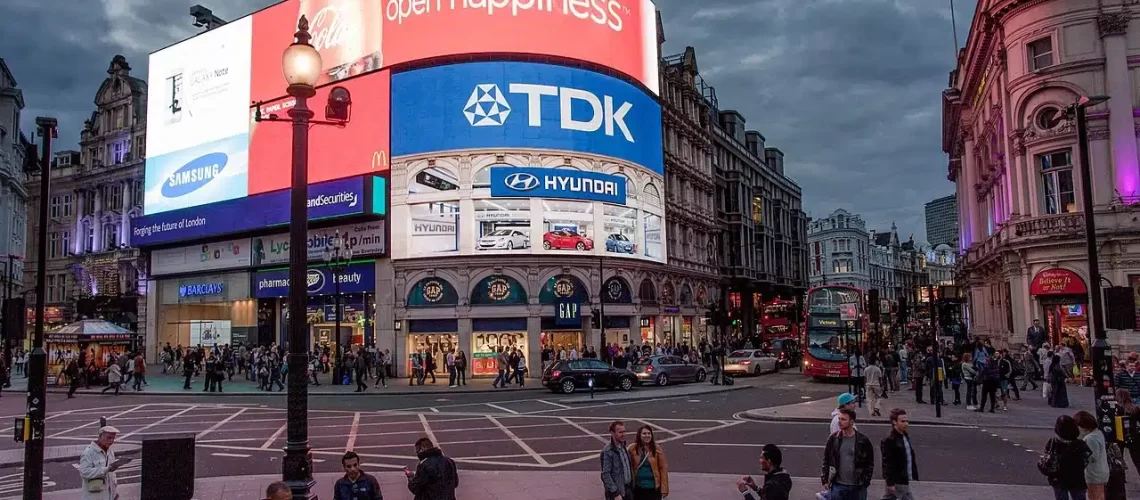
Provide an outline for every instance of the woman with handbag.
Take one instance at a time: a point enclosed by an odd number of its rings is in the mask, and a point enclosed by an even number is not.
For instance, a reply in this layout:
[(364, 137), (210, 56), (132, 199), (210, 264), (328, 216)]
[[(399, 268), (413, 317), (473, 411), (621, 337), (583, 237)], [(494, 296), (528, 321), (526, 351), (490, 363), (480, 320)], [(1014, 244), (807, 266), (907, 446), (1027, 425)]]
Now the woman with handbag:
[(1103, 433), (1099, 432), (1096, 417), (1090, 413), (1082, 410), (1073, 415), (1080, 430), (1081, 438), (1089, 448), (1091, 452), (1089, 463), (1085, 467), (1085, 480), (1088, 488), (1087, 493), (1088, 500), (1105, 500), (1106, 487), (1110, 479), (1110, 471), (1107, 448)]
[(1055, 493), (1055, 500), (1085, 500), (1088, 487), (1085, 478), (1085, 469), (1091, 460), (1092, 452), (1084, 441), (1080, 439), (1080, 430), (1075, 420), (1071, 416), (1063, 415), (1058, 417), (1054, 428), (1055, 436), (1047, 442), (1043, 456), (1039, 460), (1037, 466), (1040, 472), (1046, 476)]
[(636, 442), (627, 448), (631, 463), (630, 471), (633, 478), (633, 500), (660, 500), (667, 497), (669, 492), (668, 470), (664, 450), (656, 443), (654, 434), (650, 426), (646, 425), (638, 429)]

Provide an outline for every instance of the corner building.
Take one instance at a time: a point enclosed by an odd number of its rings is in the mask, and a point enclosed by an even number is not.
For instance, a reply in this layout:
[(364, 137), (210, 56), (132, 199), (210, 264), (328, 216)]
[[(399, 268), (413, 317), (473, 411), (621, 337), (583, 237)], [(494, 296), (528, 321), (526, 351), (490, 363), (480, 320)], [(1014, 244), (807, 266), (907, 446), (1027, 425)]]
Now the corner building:
[[(1095, 218), (1100, 275), (1114, 286), (1140, 286), (1140, 240), (1137, 235), (1140, 200), (1137, 106), (1138, 98), (1135, 62), (1140, 53), (1140, 28), (1136, 11), (1118, 2), (1088, 2), (1073, 0), (988, 0), (979, 2), (967, 40), (943, 94), (943, 149), (948, 155), (948, 178), (955, 183), (960, 233), (957, 283), (968, 293), (969, 333), (993, 340), (995, 346), (1023, 344), (1028, 328), (1036, 318), (1041, 320), (1052, 342), (1089, 342), (1089, 287), (1109, 285), (1089, 278), (1084, 233), (1086, 216)], [(1088, 108), (1090, 187), (1081, 184), (1079, 167), (1081, 163), (1075, 118), (1064, 111), (1082, 96), (1108, 95), (1109, 101)], [(1110, 343), (1129, 349), (1137, 347), (1135, 331), (1108, 330)], [(1082, 211), (1082, 196), (1092, 194), (1093, 214)]]

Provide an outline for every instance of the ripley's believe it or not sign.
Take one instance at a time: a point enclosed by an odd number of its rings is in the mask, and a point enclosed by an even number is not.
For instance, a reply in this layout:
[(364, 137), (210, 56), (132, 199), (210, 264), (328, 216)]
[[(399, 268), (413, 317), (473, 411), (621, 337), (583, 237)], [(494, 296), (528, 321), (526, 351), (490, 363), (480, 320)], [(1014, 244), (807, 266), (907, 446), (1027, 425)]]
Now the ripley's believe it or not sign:
[(1088, 293), (1084, 280), (1074, 272), (1066, 269), (1057, 268), (1042, 270), (1034, 277), (1030, 287), (1031, 295), (1084, 295)]

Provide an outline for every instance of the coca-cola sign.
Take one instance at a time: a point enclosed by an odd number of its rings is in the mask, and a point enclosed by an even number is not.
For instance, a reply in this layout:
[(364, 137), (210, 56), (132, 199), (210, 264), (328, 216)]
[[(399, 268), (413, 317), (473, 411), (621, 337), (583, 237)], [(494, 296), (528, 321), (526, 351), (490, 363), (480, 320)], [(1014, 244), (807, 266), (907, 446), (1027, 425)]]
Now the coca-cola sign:
[(1083, 279), (1072, 271), (1060, 268), (1041, 270), (1034, 278), (1031, 284), (1030, 291), (1032, 295), (1084, 295), (1088, 293), (1086, 285)]

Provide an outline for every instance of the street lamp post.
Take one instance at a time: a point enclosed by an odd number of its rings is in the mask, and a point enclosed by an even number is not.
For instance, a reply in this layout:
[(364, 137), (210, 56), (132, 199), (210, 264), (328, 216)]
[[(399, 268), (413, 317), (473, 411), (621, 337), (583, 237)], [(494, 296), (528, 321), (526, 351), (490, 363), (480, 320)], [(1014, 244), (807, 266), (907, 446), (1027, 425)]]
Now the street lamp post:
[(1082, 208), (1085, 225), (1085, 234), (1089, 280), (1090, 308), (1089, 318), (1094, 336), (1090, 351), (1093, 365), (1094, 391), (1099, 422), (1103, 416), (1104, 409), (1100, 403), (1102, 397), (1112, 395), (1113, 388), (1111, 354), (1111, 347), (1108, 342), (1104, 322), (1100, 272), (1097, 254), (1089, 146), (1086, 108), (1100, 104), (1108, 100), (1108, 96), (1081, 97), (1071, 108), (1070, 112), (1075, 113), (1080, 159), (1080, 177), (1083, 188), (1082, 199)]
[(335, 375), (337, 379), (333, 382), (339, 384), (344, 376), (344, 358), (341, 354), (342, 347), (346, 353), (351, 346), (351, 342), (346, 346), (342, 346), (340, 341), (341, 323), (341, 275), (352, 258), (353, 252), (351, 244), (342, 239), (338, 229), (334, 236), (327, 244), (323, 251), (323, 258), (327, 266), (331, 271), (334, 284), (334, 324), (334, 338), (337, 345)]
[(44, 336), (47, 242), (48, 212), (48, 199), (50, 195), (50, 160), (52, 139), (57, 137), (57, 119), (48, 117), (36, 117), (36, 122), (42, 141), (42, 148), (39, 168), (40, 178), (40, 195), (38, 211), (37, 260), (35, 325), (32, 351), (29, 356), (28, 375), (27, 418), (31, 429), (30, 436), (25, 445), (23, 484), (23, 498), (28, 499), (41, 499), (43, 492), (43, 471), (46, 406), (46, 384), (47, 356), (44, 350)]
[(290, 221), (290, 235), (289, 306), (292, 319), (289, 323), (288, 350), (287, 436), (283, 464), (283, 479), (289, 486), (295, 498), (316, 499), (311, 490), (315, 482), (312, 476), (312, 464), (307, 432), (307, 323), (304, 319), (307, 303), (307, 240), (308, 130), (314, 113), (307, 105), (308, 99), (314, 96), (322, 65), (320, 53), (309, 43), (308, 20), (301, 15), (294, 41), (285, 51), (282, 58), (283, 74), (288, 84), (287, 93), (296, 99), (295, 105), (289, 109), (288, 115), (292, 123), (292, 171)]

